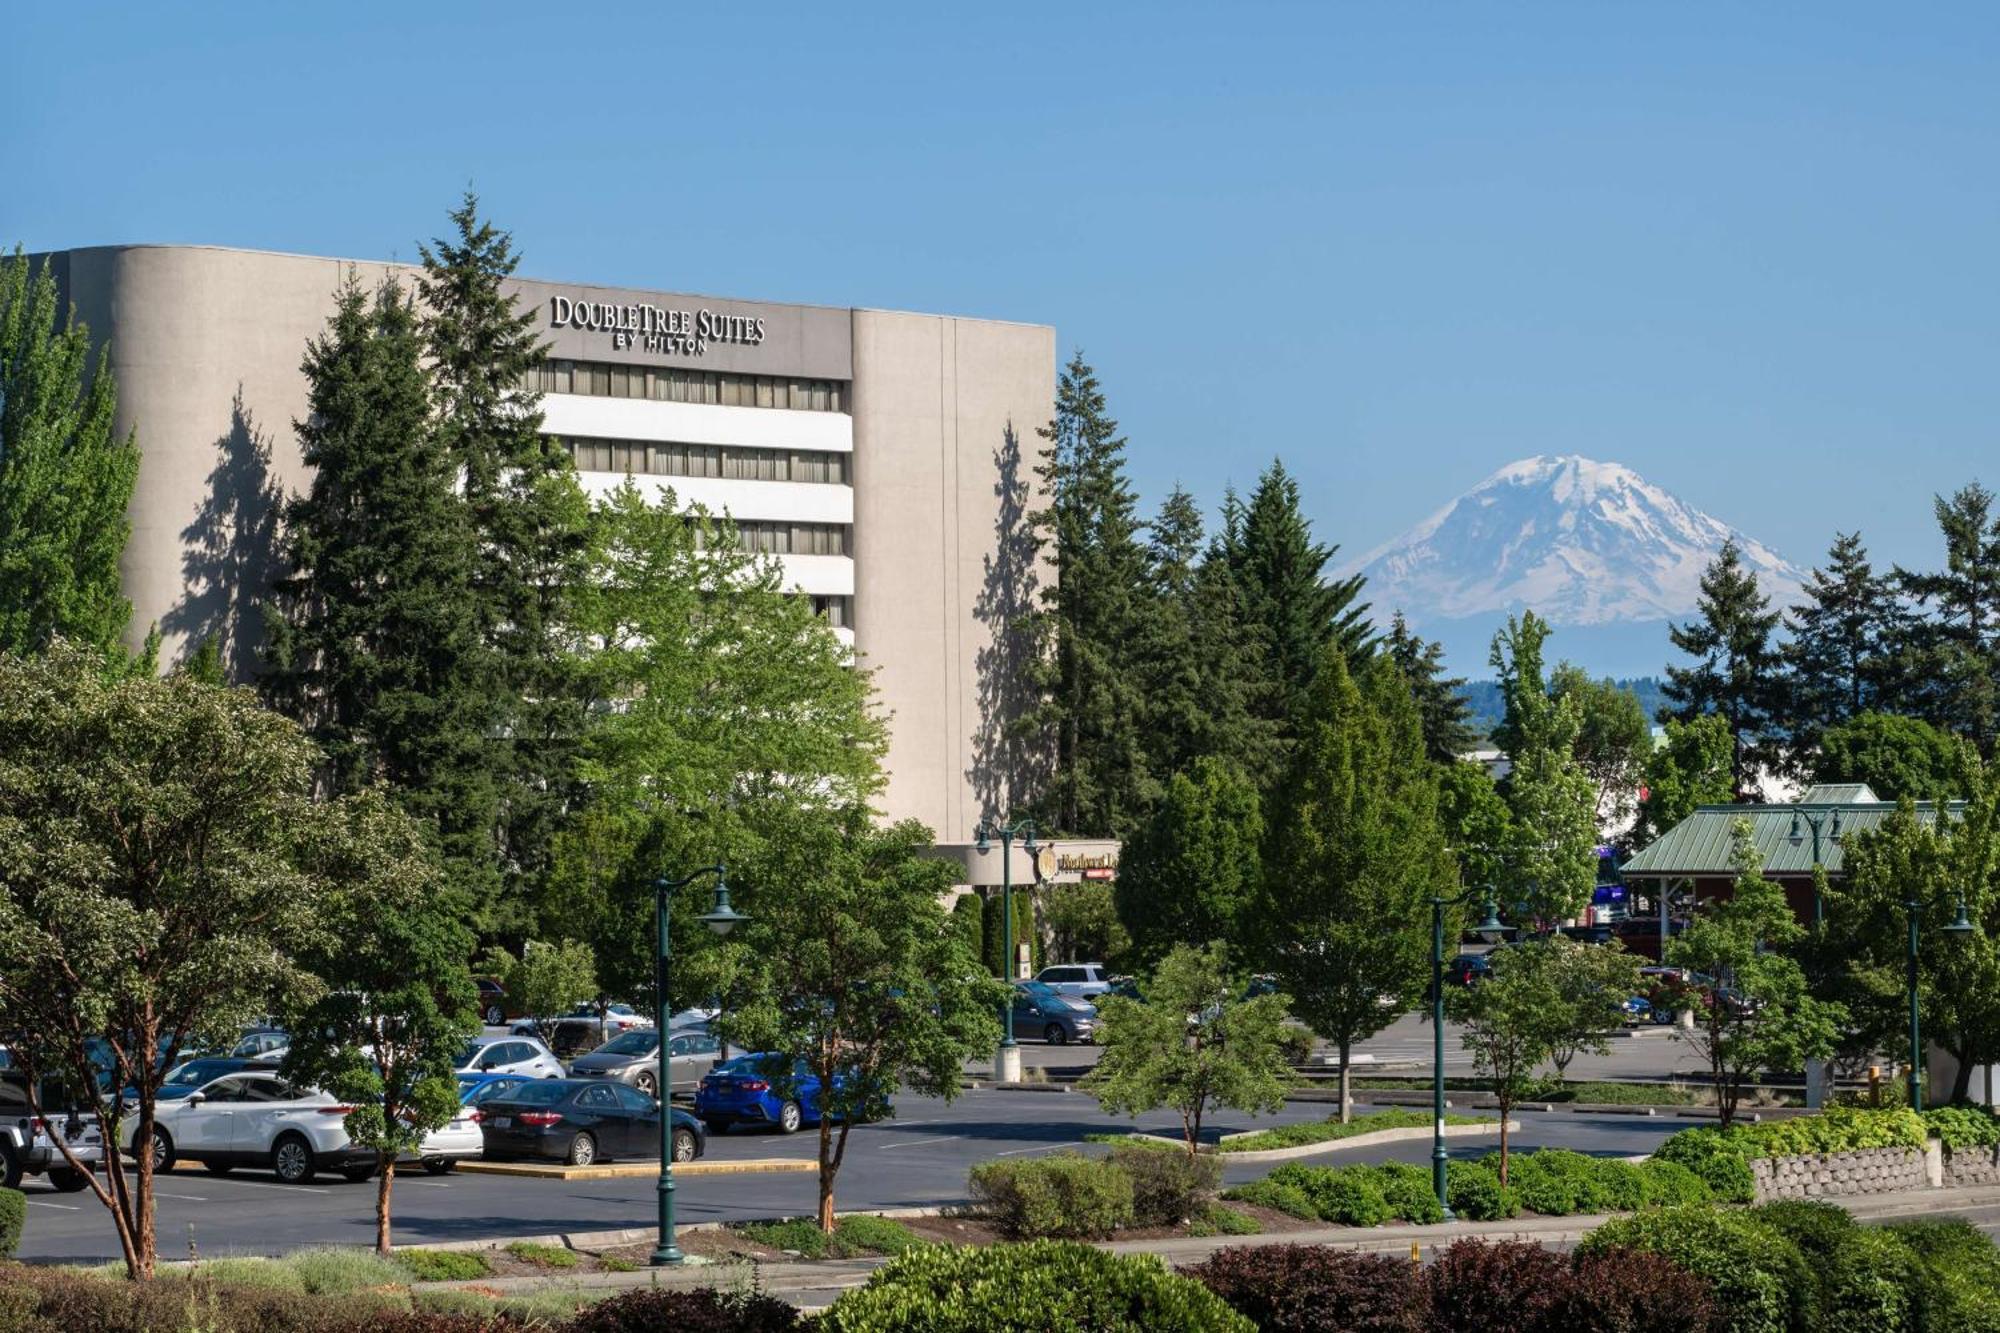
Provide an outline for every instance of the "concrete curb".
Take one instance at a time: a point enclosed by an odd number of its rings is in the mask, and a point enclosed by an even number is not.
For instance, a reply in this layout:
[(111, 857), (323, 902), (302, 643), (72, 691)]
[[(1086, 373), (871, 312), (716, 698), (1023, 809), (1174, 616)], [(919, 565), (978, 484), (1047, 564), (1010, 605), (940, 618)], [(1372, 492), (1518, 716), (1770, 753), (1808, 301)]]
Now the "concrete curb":
[[(525, 1163), (471, 1161), (461, 1162), (455, 1169), (459, 1172), (541, 1179), (580, 1180), (653, 1177), (659, 1174), (659, 1162), (651, 1161), (587, 1166)], [(673, 1169), (676, 1176), (689, 1176), (817, 1171), (817, 1161), (805, 1159), (746, 1159), (741, 1161), (676, 1163)]]
[[(1240, 1152), (1222, 1152), (1210, 1145), (1202, 1145), (1198, 1150), (1201, 1154), (1214, 1156), (1224, 1162), (1260, 1163), (1318, 1155), (1334, 1151), (1396, 1142), (1431, 1139), (1434, 1132), (1430, 1125), (1373, 1131), (1343, 1138), (1281, 1148)], [(1496, 1135), (1501, 1131), (1498, 1120), (1476, 1125), (1448, 1125), (1443, 1128), (1445, 1139)], [(1128, 1137), (1183, 1147), (1184, 1140), (1163, 1135), (1134, 1133)], [(1222, 1142), (1251, 1136), (1266, 1131), (1252, 1130), (1222, 1136)], [(1508, 1133), (1518, 1133), (1522, 1127), (1520, 1121), (1510, 1120), (1507, 1124)]]

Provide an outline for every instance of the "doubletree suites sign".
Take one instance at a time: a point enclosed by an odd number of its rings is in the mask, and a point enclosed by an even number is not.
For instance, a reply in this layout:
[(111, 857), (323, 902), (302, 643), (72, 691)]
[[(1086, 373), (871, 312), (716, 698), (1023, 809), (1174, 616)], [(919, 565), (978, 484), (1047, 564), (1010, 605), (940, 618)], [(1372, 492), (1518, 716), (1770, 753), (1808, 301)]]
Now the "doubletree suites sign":
[(712, 343), (754, 346), (765, 342), (765, 318), (697, 308), (669, 308), (647, 302), (618, 303), (577, 299), (557, 295), (548, 300), (550, 328), (583, 330), (609, 334), (612, 349), (701, 356)]

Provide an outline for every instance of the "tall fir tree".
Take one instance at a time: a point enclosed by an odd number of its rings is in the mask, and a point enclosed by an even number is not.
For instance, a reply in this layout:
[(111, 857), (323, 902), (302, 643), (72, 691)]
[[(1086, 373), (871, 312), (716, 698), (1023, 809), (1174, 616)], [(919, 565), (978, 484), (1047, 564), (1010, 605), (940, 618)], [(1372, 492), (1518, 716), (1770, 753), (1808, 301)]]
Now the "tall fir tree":
[(1435, 764), (1453, 764), (1472, 747), (1476, 737), (1470, 724), (1470, 706), (1461, 692), (1467, 680), (1445, 675), (1443, 643), (1428, 642), (1411, 631), (1401, 610), (1397, 610), (1381, 646), (1384, 656), (1402, 673), (1412, 693), (1423, 728), (1426, 753)]
[(138, 473), (136, 434), (115, 433), (116, 389), (106, 345), (91, 366), (89, 329), (61, 306), (57, 286), (46, 262), (36, 269), (19, 250), (0, 258), (0, 652), (37, 652), (58, 636), (89, 647), (115, 663), (126, 659), (122, 640), (132, 609), (122, 590), (119, 565), (129, 533), (127, 511)]
[(1823, 566), (1814, 569), (1805, 587), (1806, 601), (1791, 609), (1787, 618), (1788, 639), (1780, 650), (1785, 670), (1779, 700), (1779, 729), (1785, 733), (1788, 768), (1797, 773), (1812, 767), (1812, 755), (1826, 731), (1870, 711), (1905, 712), (1914, 701), (1907, 686), (1912, 619), (1897, 594), (1893, 580), (1874, 571), (1859, 533), (1837, 534)]
[(1973, 741), (1987, 758), (1995, 754), (1996, 729), (2000, 729), (2000, 513), (1996, 513), (1993, 493), (1975, 481), (1947, 497), (1934, 497), (1934, 511), (1945, 546), (1945, 569), (1932, 574), (1896, 568), (1897, 586), (1930, 612), (1916, 629), (1915, 665), (1922, 679), (1928, 682), (1926, 720)]
[(267, 669), (260, 683), (270, 702), (299, 721), (327, 756), (323, 786), (338, 794), (385, 784), (398, 803), (436, 828), (452, 887), (470, 905), (490, 904), (498, 882), (494, 837), (498, 800), (488, 741), (502, 721), (474, 597), (475, 534), (457, 483), (457, 463), (433, 431), (419, 320), (407, 292), (391, 278), (369, 295), (350, 271), (325, 332), (309, 344), (303, 365), (308, 388), (307, 414), (294, 424), (312, 477), (307, 493), (288, 498), (283, 511), (279, 577), (267, 615)]
[(451, 234), (422, 247), (423, 334), (431, 371), (432, 411), (440, 446), (458, 467), (476, 555), (470, 592), (502, 716), (491, 745), (491, 766), (500, 782), (500, 898), (487, 906), (487, 926), (519, 931), (531, 925), (536, 880), (546, 871), (556, 835), (577, 798), (577, 759), (586, 718), (577, 657), (568, 644), (570, 602), (590, 560), (590, 510), (562, 441), (542, 433), (544, 419), (531, 378), (546, 356), (529, 313), (505, 287), (520, 262), (510, 236), (479, 216), (478, 199), (469, 191), (450, 216)]
[(1326, 646), (1336, 646), (1353, 672), (1373, 653), (1373, 634), (1367, 604), (1359, 601), (1363, 578), (1329, 579), (1326, 569), (1339, 547), (1316, 543), (1300, 507), (1299, 487), (1280, 461), (1273, 461), (1244, 506), (1225, 511), (1224, 547), (1236, 579), (1244, 616), (1265, 659), (1268, 716), (1286, 728), (1300, 713)]
[(1047, 443), (1037, 470), (1046, 503), (1033, 522), (1056, 571), (1036, 615), (1046, 670), (1044, 699), (1032, 723), (1054, 740), (1055, 766), (1039, 804), (1048, 826), (1067, 834), (1121, 838), (1136, 828), (1154, 796), (1141, 739), (1144, 695), (1131, 650), (1146, 632), (1146, 562), (1134, 494), (1124, 474), (1124, 442), (1095, 373), (1078, 352), (1061, 372), (1053, 420), (1038, 432)]
[(1665, 714), (1685, 722), (1712, 711), (1725, 717), (1735, 746), (1731, 777), (1739, 792), (1748, 790), (1760, 769), (1772, 765), (1778, 756), (1780, 739), (1772, 727), (1777, 700), (1778, 652), (1772, 638), (1783, 613), (1770, 609), (1770, 598), (1760, 590), (1755, 574), (1743, 565), (1739, 545), (1731, 538), (1701, 576), (1696, 620), (1668, 628), (1673, 647), (1696, 660), (1694, 666), (1668, 666), (1664, 693), (1671, 706)]

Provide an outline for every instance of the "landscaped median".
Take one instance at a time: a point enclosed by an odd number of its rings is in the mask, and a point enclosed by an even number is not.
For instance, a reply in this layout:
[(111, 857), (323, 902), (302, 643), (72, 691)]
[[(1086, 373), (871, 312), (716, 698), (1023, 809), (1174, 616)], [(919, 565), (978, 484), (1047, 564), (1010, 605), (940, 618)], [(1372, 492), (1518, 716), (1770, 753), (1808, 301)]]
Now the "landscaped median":
[[(1201, 1144), (1196, 1151), (1204, 1154), (1219, 1154), (1238, 1162), (1273, 1161), (1394, 1142), (1431, 1139), (1434, 1131), (1433, 1116), (1391, 1107), (1343, 1122), (1336, 1116), (1328, 1119), (1223, 1135), (1215, 1144)], [(1473, 1137), (1500, 1133), (1500, 1121), (1486, 1117), (1447, 1114), (1444, 1121), (1445, 1138)], [(1184, 1141), (1161, 1134), (1087, 1134), (1087, 1141), (1109, 1143), (1148, 1143), (1184, 1149)], [(1508, 1121), (1509, 1132), (1519, 1131), (1519, 1121)]]
[[(655, 1160), (573, 1166), (550, 1162), (510, 1162), (477, 1160), (461, 1162), (456, 1169), (470, 1173), (546, 1179), (575, 1180), (654, 1177), (660, 1174), (660, 1162)], [(815, 1159), (763, 1158), (675, 1163), (673, 1170), (676, 1177), (732, 1174), (790, 1172), (813, 1173), (818, 1169)]]

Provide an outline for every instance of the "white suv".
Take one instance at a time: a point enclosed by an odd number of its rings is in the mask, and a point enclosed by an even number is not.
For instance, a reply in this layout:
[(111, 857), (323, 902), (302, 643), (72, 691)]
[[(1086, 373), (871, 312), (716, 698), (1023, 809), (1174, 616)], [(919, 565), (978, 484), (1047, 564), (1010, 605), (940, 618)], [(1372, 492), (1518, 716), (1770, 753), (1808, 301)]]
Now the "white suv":
[(472, 1039), (463, 1047), (454, 1063), (454, 1070), (459, 1073), (502, 1073), (519, 1074), (532, 1078), (563, 1078), (566, 1072), (560, 1061), (539, 1040), (511, 1034), (505, 1037)]
[(1109, 993), (1111, 989), (1109, 973), (1102, 963), (1086, 963), (1045, 967), (1035, 978), (1066, 997), (1087, 999)]
[[(152, 1149), (155, 1172), (163, 1172), (179, 1159), (197, 1160), (213, 1173), (223, 1174), (238, 1166), (267, 1166), (286, 1184), (304, 1183), (321, 1170), (335, 1170), (356, 1182), (368, 1179), (377, 1167), (374, 1151), (355, 1145), (346, 1134), (345, 1117), (354, 1108), (338, 1103), (330, 1094), (298, 1088), (273, 1071), (246, 1071), (222, 1077), (184, 1098), (157, 1104)], [(123, 1148), (130, 1153), (137, 1117), (126, 1119)]]
[(0, 1075), (0, 1187), (17, 1188), (25, 1174), (42, 1174), (57, 1191), (72, 1192), (84, 1189), (89, 1183), (86, 1173), (70, 1167), (57, 1142), (68, 1144), (72, 1154), (88, 1170), (102, 1157), (97, 1117), (71, 1108), (66, 1110), (52, 1102), (53, 1087), (46, 1086), (42, 1101), (45, 1117), (35, 1117), (30, 1103), (25, 1075), (15, 1069)]

